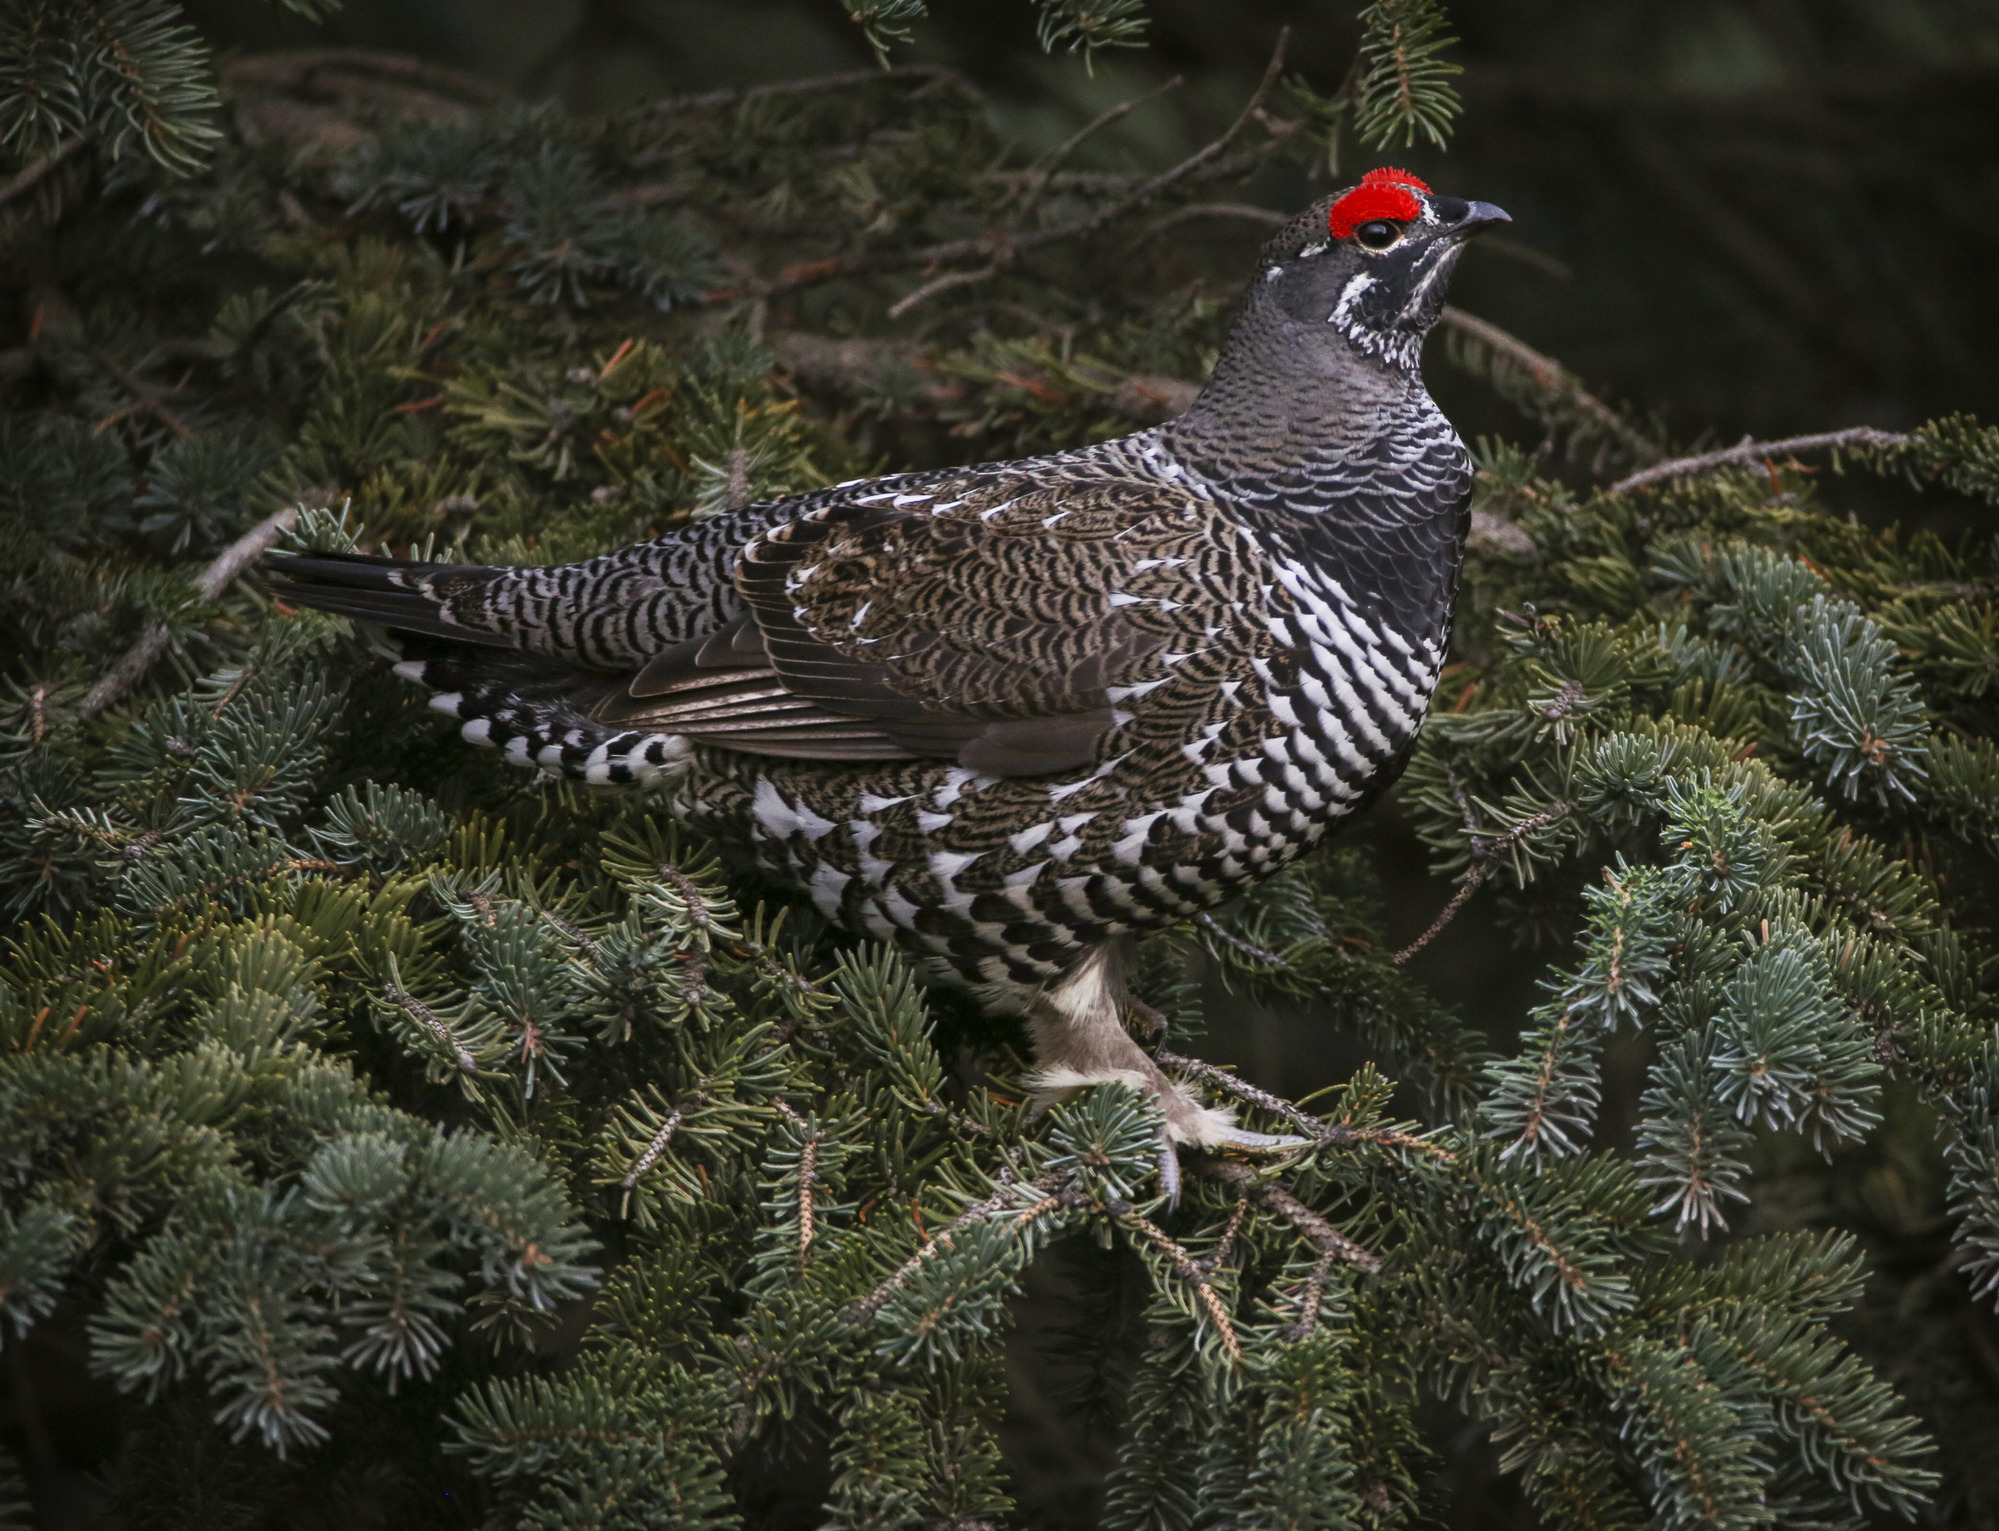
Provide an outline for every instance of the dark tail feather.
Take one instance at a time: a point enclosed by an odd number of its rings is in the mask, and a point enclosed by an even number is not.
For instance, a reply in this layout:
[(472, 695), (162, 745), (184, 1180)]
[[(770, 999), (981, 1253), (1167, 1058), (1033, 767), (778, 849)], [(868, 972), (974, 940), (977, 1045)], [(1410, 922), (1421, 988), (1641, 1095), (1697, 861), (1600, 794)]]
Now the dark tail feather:
[(605, 677), (521, 648), (509, 634), (468, 627), (451, 619), (447, 603), (505, 571), (476, 566), (426, 564), (361, 554), (318, 554), (269, 559), (273, 593), (285, 601), (390, 628), (403, 658), (394, 671), (432, 691), (431, 706), (460, 720), (464, 739), (500, 749), (514, 762), (601, 785), (653, 781), (686, 759), (690, 747), (683, 737), (607, 727), (589, 714), (618, 684)]
[(275, 557), (265, 561), (273, 593), (283, 601), (381, 625), (399, 632), (417, 633), (490, 648), (518, 649), (519, 642), (508, 633), (472, 627), (454, 619), (448, 606), (452, 598), (483, 586), (504, 571), (490, 567), (423, 563), (365, 554), (316, 554)]

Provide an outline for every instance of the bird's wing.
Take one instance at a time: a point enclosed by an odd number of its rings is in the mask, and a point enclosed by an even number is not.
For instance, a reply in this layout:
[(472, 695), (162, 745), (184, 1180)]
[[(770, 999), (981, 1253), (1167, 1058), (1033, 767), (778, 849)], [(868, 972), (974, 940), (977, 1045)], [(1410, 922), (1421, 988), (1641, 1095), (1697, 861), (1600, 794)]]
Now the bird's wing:
[(1102, 740), (1164, 675), (1166, 652), (1202, 647), (1201, 605), (1236, 583), (1241, 550), (1212, 509), (1161, 484), (1113, 480), (1054, 483), (1001, 474), (952, 481), (931, 492), (866, 494), (814, 509), (747, 542), (737, 567), (736, 588), (746, 610), (719, 630), (660, 652), (594, 712), (604, 724), (684, 735), (701, 743), (757, 754), (828, 760), (946, 758), (995, 775), (1033, 775), (1089, 763)]

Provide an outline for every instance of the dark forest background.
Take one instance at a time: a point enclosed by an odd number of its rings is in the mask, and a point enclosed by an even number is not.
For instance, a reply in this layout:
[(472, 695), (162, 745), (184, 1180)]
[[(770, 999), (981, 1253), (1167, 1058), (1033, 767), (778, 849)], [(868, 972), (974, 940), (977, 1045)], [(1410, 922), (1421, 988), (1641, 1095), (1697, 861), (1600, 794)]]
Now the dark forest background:
[[(1499, 202), (1516, 222), (1465, 261), (1452, 300), (1562, 363), (1595, 393), (1689, 448), (1864, 425), (1900, 430), (1957, 410), (1999, 420), (1999, 4), (1970, 0), (1547, 0), (1459, 0), (1451, 9), (1465, 110), (1447, 152), (1422, 143), (1387, 156), (1445, 191)], [(317, 23), (247, 0), (192, 0), (186, 11), (215, 50), (227, 94), (261, 54), (358, 48), (406, 54), (483, 82), (499, 95), (597, 114), (655, 97), (871, 68), (875, 53), (835, 0), (354, 0)], [(1291, 28), (1287, 70), (1330, 92), (1346, 72), (1358, 39), (1352, 5), (1300, 0), (1151, 0), (1145, 46), (1081, 57), (1042, 52), (1024, 0), (936, 0), (893, 60), (953, 68), (984, 91), (997, 135), (1033, 152), (1054, 148), (1103, 110), (1184, 75), (1187, 83), (1090, 136), (1067, 163), (1075, 170), (1146, 171), (1171, 166), (1225, 130), (1261, 76), (1280, 28)], [(1551, 956), (1476, 899), (1407, 969), (1503, 1050), (1520, 1030)], [(1201, 1053), (1290, 1098), (1349, 1076), (1367, 1055), (1333, 1031), (1233, 1001), (1234, 1026), (1212, 1025)], [(1033, 1345), (1015, 1344), (1010, 1456), (1042, 1521), (1062, 1525), (1065, 1495), (1094, 1481), (1103, 1464), (1043, 1410)], [(1393, 798), (1346, 835), (1365, 849), (1384, 883), (1387, 937), (1399, 947), (1428, 926), (1451, 892)], [(1839, 502), (1877, 525), (1898, 521), (1949, 535), (1986, 528), (1991, 509), (1938, 492), (1903, 494), (1891, 480), (1846, 483)], [(1223, 293), (1247, 275), (1266, 227), (1249, 219), (1200, 218), (1173, 228), (1179, 262)], [(1528, 1523), (1492, 1449), (1468, 1426), (1453, 1488), (1452, 1525), (1467, 1528)], [(1464, 436), (1534, 441), (1539, 429), (1478, 378), (1436, 362), (1430, 386)], [(1234, 197), (1287, 213), (1322, 192), (1295, 165), (1272, 163)], [(979, 443), (919, 431), (875, 443), (896, 467), (951, 461)], [(1966, 1320), (1969, 1345), (1999, 1388), (1999, 1323), (1985, 1307)], [(899, 321), (908, 341), (954, 337), (951, 305), (933, 302)], [(1626, 1118), (1615, 1092), (1641, 1084), (1611, 1069), (1605, 1121)], [(1030, 1340), (1040, 1324), (1033, 1288), (1018, 1314)]]

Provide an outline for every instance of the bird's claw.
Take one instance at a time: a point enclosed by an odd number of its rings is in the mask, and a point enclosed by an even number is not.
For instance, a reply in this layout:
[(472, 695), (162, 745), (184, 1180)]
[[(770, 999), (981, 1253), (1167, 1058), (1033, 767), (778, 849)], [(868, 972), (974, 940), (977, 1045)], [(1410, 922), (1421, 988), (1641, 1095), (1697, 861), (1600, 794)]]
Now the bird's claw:
[(1226, 1147), (1250, 1150), (1276, 1151), (1308, 1146), (1312, 1140), (1295, 1135), (1258, 1133), (1231, 1126), (1213, 1131), (1203, 1146)]
[[(1310, 1146), (1310, 1139), (1293, 1135), (1256, 1133), (1230, 1125), (1219, 1125), (1211, 1121), (1206, 1125), (1200, 1142), (1187, 1145), (1199, 1149), (1230, 1148), (1249, 1151), (1278, 1152)], [(1159, 1185), (1169, 1212), (1177, 1208), (1182, 1184), (1175, 1137), (1169, 1128), (1162, 1128), (1159, 1158)]]

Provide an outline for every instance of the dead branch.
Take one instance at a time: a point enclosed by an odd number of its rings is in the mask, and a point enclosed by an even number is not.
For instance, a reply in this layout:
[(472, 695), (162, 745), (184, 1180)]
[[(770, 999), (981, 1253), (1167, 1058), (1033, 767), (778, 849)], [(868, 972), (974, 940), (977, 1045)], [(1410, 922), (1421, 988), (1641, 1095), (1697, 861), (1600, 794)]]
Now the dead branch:
[(1268, 228), (1274, 228), (1288, 221), (1289, 215), (1251, 204), (1210, 202), (1187, 205), (1164, 216), (1147, 227), (1134, 242), (1142, 242), (1180, 224), (1204, 218), (1222, 218), (1255, 223)]
[(887, 311), (887, 317), (893, 321), (930, 298), (952, 289), (984, 282), (998, 276), (1000, 269), (998, 261), (982, 269), (946, 273), (922, 285), (893, 304)]
[(1513, 363), (1534, 386), (1618, 441), (1633, 459), (1643, 461), (1657, 457), (1658, 448), (1630, 425), (1617, 411), (1592, 394), (1555, 359), (1540, 352), (1495, 324), (1447, 304), (1441, 311), (1440, 323)]
[[(836, 257), (797, 266), (757, 289), (765, 298), (803, 286), (873, 268), (917, 265), (931, 268), (971, 258), (983, 258), (988, 264), (969, 275), (969, 280), (984, 280), (1017, 254), (1090, 234), (1137, 209), (1183, 179), (1229, 163), (1224, 154), (1252, 122), (1267, 121), (1262, 108), (1281, 71), (1290, 34), (1288, 26), (1281, 31), (1266, 72), (1238, 117), (1222, 135), (1176, 165), (1139, 183), (1123, 196), (1070, 223), (1030, 233), (1001, 233), (947, 242), (916, 250), (886, 250)], [(737, 289), (722, 289), (734, 297)]]
[[(202, 600), (213, 601), (252, 563), (261, 557), (298, 518), (296, 506), (272, 514), (223, 550), (191, 583)], [(171, 631), (166, 623), (154, 624), (97, 683), (80, 703), (75, 716), (77, 722), (89, 721), (131, 689), (167, 647)]]
[(1866, 426), (1760, 442), (1747, 436), (1733, 447), (1661, 463), (1632, 474), (1610, 486), (1611, 494), (1623, 493), (1673, 479), (1697, 476), (1733, 466), (1756, 464), (1776, 457), (1829, 449), (1835, 452), (1854, 447), (1897, 448), (1909, 446), (1912, 436)]
[(976, 98), (982, 93), (964, 76), (955, 70), (935, 65), (906, 65), (885, 69), (870, 69), (842, 72), (824, 76), (746, 87), (738, 87), (679, 97), (668, 98), (642, 105), (632, 114), (637, 117), (659, 116), (689, 111), (717, 110), (756, 100), (816, 94), (888, 82), (915, 81), (931, 88), (949, 86)]

